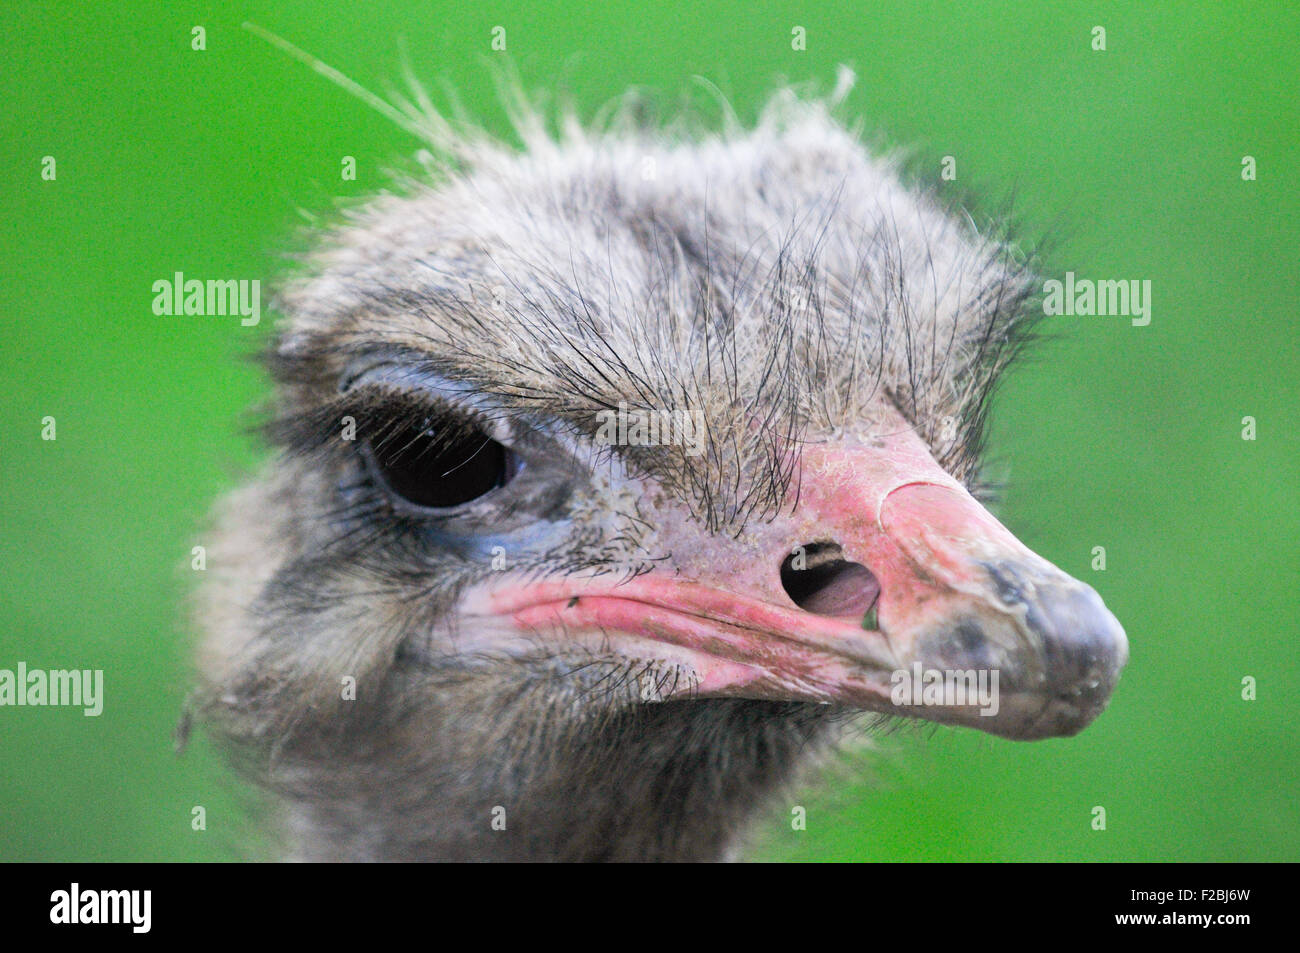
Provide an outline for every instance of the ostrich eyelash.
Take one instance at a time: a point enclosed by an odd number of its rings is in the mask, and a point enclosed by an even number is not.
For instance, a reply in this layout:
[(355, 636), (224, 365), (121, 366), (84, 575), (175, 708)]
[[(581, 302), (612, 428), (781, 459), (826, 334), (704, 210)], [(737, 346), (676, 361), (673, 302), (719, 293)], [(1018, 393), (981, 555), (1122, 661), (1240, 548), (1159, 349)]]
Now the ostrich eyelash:
[(342, 448), (351, 451), (368, 442), (378, 445), (411, 428), (430, 428), (451, 439), (476, 430), (491, 434), (496, 429), (491, 421), (476, 412), (462, 409), (423, 394), (377, 387), (363, 387), (347, 391), (311, 409), (285, 412), (275, 417), (262, 428), (269, 442), (291, 456), (308, 457)]

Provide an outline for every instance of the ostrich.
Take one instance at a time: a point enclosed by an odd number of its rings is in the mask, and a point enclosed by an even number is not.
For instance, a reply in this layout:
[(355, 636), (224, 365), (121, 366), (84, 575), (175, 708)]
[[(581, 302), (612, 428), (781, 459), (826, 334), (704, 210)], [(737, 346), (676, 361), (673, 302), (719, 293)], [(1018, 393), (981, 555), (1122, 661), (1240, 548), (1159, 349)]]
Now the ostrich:
[[(718, 131), (646, 126), (629, 107), (593, 129), (563, 114), (556, 132), (522, 101), (512, 109), (522, 149), (446, 119), (424, 101), (402, 103), (401, 116), (433, 147), (401, 187), (348, 214), (277, 293), (282, 322), (268, 356), (277, 391), (267, 432), (281, 452), (219, 508), (201, 609), (199, 716), (241, 770), (274, 802), (287, 858), (319, 860), (710, 860), (736, 857), (751, 819), (860, 719), (910, 717), (1026, 740), (1076, 734), (1104, 709), (1128, 654), (1125, 633), (1094, 591), (1027, 549), (977, 501), (982, 437), (993, 386), (1030, 336), (1034, 273), (1013, 245), (913, 186), (834, 118), (843, 89), (826, 98), (777, 92), (750, 128), (729, 117)], [(897, 690), (920, 673), (994, 673), (995, 705)]]

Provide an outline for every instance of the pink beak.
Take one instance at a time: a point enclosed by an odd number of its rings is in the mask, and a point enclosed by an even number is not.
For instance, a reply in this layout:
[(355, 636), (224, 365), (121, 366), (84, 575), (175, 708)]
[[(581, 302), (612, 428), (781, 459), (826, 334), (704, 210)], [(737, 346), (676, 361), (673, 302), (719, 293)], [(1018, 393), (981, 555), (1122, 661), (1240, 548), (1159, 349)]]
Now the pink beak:
[(876, 437), (803, 448), (798, 505), (769, 522), (747, 528), (738, 538), (709, 537), (704, 543), (683, 520), (660, 535), (672, 554), (667, 566), (627, 582), (551, 582), (497, 585), (467, 597), (468, 611), (507, 619), (519, 630), (572, 639), (588, 632), (624, 654), (669, 662), (690, 674), (654, 696), (663, 700), (681, 694), (827, 702), (977, 728), (1008, 737), (1026, 739), (1075, 734), (1104, 710), (1128, 655), (1126, 634), (1095, 592), (1026, 548), (933, 459), (924, 443), (896, 413)]

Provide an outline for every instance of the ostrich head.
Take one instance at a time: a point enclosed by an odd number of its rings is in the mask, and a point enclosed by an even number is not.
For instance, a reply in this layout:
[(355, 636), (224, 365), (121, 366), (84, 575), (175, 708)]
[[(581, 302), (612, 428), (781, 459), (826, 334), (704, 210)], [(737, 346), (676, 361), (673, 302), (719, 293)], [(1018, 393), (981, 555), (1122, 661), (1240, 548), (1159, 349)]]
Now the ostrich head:
[[(1026, 739), (1075, 734), (1104, 708), (1128, 653), (1124, 632), (1093, 591), (1025, 548), (973, 496), (989, 393), (1026, 336), (1032, 277), (1011, 249), (910, 187), (831, 118), (827, 102), (778, 94), (753, 129), (673, 136), (617, 121), (595, 132), (567, 120), (553, 137), (530, 112), (520, 113), (521, 151), (449, 126), (427, 109), (417, 115), (439, 152), (400, 194), (380, 196), (337, 228), (279, 296), (285, 320), (270, 354), (278, 392), (270, 434), (283, 452), (222, 508), (203, 604), (202, 715), (249, 775), (277, 796), (294, 857), (666, 859), (728, 857), (747, 818), (856, 712), (913, 717)], [(995, 673), (995, 702), (897, 692), (917, 672)]]

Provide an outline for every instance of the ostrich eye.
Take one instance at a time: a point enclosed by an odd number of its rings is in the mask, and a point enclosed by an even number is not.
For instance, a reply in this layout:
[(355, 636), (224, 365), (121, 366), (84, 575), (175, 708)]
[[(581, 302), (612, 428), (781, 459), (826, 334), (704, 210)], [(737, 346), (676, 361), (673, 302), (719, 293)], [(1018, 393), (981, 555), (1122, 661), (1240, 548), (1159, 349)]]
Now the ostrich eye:
[(518, 468), (516, 457), (504, 446), (474, 427), (442, 428), (427, 421), (421, 426), (404, 426), (368, 442), (365, 456), (371, 470), (392, 494), (413, 505), (426, 508), (449, 508), (472, 501), (509, 482)]

